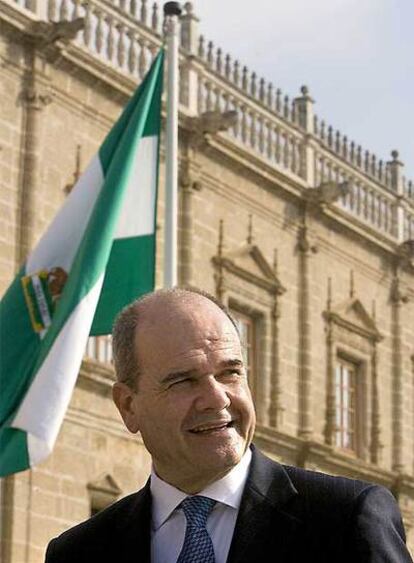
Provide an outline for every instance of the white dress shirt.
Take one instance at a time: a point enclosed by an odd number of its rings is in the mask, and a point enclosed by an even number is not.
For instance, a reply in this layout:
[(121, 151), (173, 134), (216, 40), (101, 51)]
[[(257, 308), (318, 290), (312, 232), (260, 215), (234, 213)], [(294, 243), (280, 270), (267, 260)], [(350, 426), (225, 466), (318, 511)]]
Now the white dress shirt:
[[(184, 541), (187, 520), (182, 509), (175, 509), (188, 495), (160, 479), (152, 469), (150, 486), (152, 497), (151, 550), (151, 563), (176, 563)], [(208, 518), (206, 527), (213, 543), (216, 563), (225, 563), (227, 559), (243, 492), (251, 460), (251, 450), (248, 449), (239, 463), (224, 477), (208, 486), (198, 494), (213, 499), (217, 501)]]

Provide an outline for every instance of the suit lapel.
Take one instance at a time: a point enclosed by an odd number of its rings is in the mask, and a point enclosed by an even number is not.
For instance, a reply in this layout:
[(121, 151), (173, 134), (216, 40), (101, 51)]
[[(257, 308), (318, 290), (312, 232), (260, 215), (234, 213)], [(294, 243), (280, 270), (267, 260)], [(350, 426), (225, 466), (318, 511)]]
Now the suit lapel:
[(270, 460), (264, 456), (254, 448), (251, 466), (242, 499), (227, 563), (239, 563), (266, 560), (265, 553), (270, 548), (277, 558), (278, 563), (283, 563), (291, 559), (293, 551), (292, 544), (301, 521), (289, 513), (289, 502), (298, 494), (289, 477), (281, 465)]
[(135, 500), (130, 506), (127, 513), (124, 518), (120, 519), (117, 531), (117, 555), (116, 559), (117, 563), (150, 563), (151, 555), (151, 504), (150, 481), (148, 480), (144, 488), (139, 491)]

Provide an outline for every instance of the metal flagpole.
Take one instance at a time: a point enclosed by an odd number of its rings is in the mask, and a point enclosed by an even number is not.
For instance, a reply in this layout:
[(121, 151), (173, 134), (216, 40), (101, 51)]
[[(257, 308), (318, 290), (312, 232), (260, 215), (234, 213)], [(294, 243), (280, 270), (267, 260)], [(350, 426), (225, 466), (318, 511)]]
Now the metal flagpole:
[(179, 18), (181, 14), (181, 8), (179, 2), (166, 2), (164, 6), (165, 24), (165, 30), (167, 41), (167, 65), (168, 69), (167, 88), (167, 111), (166, 144), (165, 221), (164, 254), (164, 288), (171, 288), (177, 284), (177, 231), (178, 191), (178, 97), (179, 91), (178, 87), (179, 81), (178, 51), (179, 45)]

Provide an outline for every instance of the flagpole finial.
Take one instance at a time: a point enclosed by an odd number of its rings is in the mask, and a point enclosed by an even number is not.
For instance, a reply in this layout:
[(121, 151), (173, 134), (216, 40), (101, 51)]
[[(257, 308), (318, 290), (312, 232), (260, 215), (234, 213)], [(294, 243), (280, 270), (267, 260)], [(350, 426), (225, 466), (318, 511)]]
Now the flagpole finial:
[(182, 14), (182, 10), (181, 6), (179, 2), (170, 1), (165, 3), (163, 9), (165, 17), (166, 16), (179, 16)]

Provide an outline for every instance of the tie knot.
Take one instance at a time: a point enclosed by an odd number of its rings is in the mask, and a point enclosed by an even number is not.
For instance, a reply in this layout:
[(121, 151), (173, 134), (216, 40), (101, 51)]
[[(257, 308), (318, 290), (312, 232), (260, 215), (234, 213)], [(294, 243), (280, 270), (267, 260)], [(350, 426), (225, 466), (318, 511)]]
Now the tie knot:
[(184, 512), (189, 526), (190, 525), (201, 527), (205, 527), (208, 516), (216, 502), (215, 500), (202, 496), (194, 496), (185, 498), (180, 505)]

